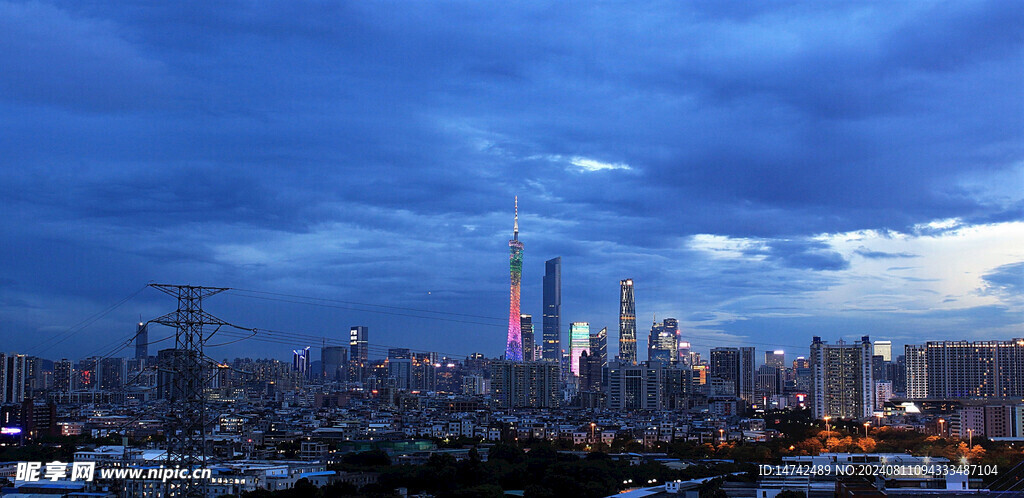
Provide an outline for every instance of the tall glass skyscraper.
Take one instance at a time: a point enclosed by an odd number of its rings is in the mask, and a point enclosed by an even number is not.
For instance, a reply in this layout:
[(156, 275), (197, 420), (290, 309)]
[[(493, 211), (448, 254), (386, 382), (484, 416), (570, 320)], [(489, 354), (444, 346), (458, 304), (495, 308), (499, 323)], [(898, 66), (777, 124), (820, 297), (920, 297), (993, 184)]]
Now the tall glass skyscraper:
[(636, 339), (636, 324), (634, 295), (632, 279), (625, 279), (620, 281), (620, 310), (619, 333), (619, 355), (620, 361), (626, 362), (634, 364), (637, 362)]
[(510, 312), (505, 359), (510, 361), (519, 362), (523, 361), (521, 329), (520, 296), (523, 250), (523, 244), (518, 239), (518, 204), (516, 196), (515, 203), (515, 211), (513, 239), (509, 240), (510, 256)]
[(579, 358), (584, 351), (590, 354), (590, 330), (588, 322), (572, 322), (570, 325), (570, 370), (574, 376), (579, 376)]
[(545, 273), (543, 281), (542, 354), (542, 359), (552, 361), (560, 361), (561, 355), (560, 335), (561, 327), (560, 315), (561, 301), (561, 257), (556, 257), (545, 262)]
[(137, 324), (137, 330), (135, 338), (135, 359), (144, 359), (148, 358), (148, 345), (149, 341), (148, 336), (148, 324), (141, 322)]
[(523, 361), (535, 361), (535, 338), (532, 320), (532, 315), (526, 314), (522, 314), (520, 319), (523, 354)]
[(596, 355), (600, 362), (602, 368), (606, 366), (608, 362), (607, 351), (607, 327), (603, 327), (601, 330), (591, 335), (590, 340), (590, 350), (589, 354), (592, 356)]

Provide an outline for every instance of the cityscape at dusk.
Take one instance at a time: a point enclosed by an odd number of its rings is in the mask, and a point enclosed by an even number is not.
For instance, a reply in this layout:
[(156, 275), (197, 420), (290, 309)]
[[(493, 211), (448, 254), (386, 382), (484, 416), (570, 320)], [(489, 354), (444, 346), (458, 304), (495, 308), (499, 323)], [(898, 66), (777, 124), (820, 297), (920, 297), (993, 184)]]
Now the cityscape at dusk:
[[(914, 2), (444, 3), (359, 2), (153, 3), (0, 0), (0, 406), (0, 494), (82, 496), (502, 496), (742, 496), (911, 496), (896, 488), (921, 488), (956, 496), (979, 490), (1024, 492), (1024, 7), (1017, 1)], [(780, 470), (935, 464), (979, 466), (965, 474), (851, 480), (841, 475), (779, 475)], [(102, 469), (154, 467), (210, 472), (204, 477), (114, 478)], [(69, 465), (49, 489), (30, 478), (61, 457)], [(77, 483), (72, 462), (98, 462), (95, 484)], [(452, 473), (444, 486), (428, 476)]]

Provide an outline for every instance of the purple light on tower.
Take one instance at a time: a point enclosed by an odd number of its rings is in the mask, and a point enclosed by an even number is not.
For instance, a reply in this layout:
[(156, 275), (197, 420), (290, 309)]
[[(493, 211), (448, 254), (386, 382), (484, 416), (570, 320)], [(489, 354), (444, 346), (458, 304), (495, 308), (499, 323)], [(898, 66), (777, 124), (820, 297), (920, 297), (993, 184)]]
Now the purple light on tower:
[(513, 239), (509, 240), (510, 254), (510, 282), (511, 280), (509, 322), (506, 351), (505, 356), (506, 360), (519, 362), (523, 361), (520, 308), (520, 295), (523, 251), (523, 243), (518, 240), (518, 200), (516, 196), (515, 201), (515, 213)]

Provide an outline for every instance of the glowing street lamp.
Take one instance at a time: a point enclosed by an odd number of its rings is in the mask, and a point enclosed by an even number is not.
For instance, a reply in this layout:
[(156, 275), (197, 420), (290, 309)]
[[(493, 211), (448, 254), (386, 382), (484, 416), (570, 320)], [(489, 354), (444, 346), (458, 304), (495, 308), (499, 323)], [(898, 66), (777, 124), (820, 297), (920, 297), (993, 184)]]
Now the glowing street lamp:
[(946, 421), (942, 418), (940, 418), (939, 420), (938, 418), (939, 430), (940, 435), (944, 435), (943, 425), (945, 422)]
[(973, 429), (967, 429), (969, 436), (969, 448), (973, 448)]
[(868, 437), (868, 432), (870, 424), (870, 422), (865, 422), (863, 425), (865, 429), (865, 437)]
[(724, 429), (719, 429), (720, 435), (721, 440), (723, 441), (725, 440), (724, 435)]

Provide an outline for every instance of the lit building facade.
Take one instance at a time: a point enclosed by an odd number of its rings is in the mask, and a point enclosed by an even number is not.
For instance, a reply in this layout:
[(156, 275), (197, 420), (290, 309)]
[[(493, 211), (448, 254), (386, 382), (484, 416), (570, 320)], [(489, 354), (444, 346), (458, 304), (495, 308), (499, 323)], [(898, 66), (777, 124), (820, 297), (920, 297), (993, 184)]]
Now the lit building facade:
[(860, 342), (847, 344), (842, 341), (833, 345), (827, 344), (818, 337), (814, 337), (810, 348), (812, 413), (817, 419), (826, 416), (853, 419), (866, 418), (872, 415), (875, 400), (871, 361), (873, 350), (869, 337), (863, 336)]
[(523, 354), (521, 330), (520, 294), (521, 284), (523, 250), (524, 248), (522, 242), (518, 240), (518, 204), (516, 196), (513, 239), (509, 240), (510, 256), (510, 307), (505, 359), (511, 361), (519, 362), (523, 361)]
[(927, 366), (927, 359), (926, 348), (922, 345), (911, 345), (905, 345), (904, 364), (905, 362), (905, 394), (908, 399), (922, 399), (928, 397)]
[(491, 362), (491, 395), (499, 408), (553, 408), (558, 407), (561, 395), (560, 384), (560, 367), (558, 363), (546, 361), (524, 362), (518, 361), (501, 360)]
[(573, 376), (579, 377), (580, 373), (579, 368), (579, 359), (582, 353), (586, 352), (590, 355), (590, 328), (588, 322), (572, 322), (570, 325), (570, 370)]
[(620, 306), (619, 329), (619, 361), (637, 364), (636, 331), (635, 298), (634, 299), (633, 279), (624, 279), (620, 281)]
[(1017, 338), (1007, 341), (928, 341), (925, 346), (927, 397), (945, 399), (1003, 397), (1024, 397), (1024, 338)]

